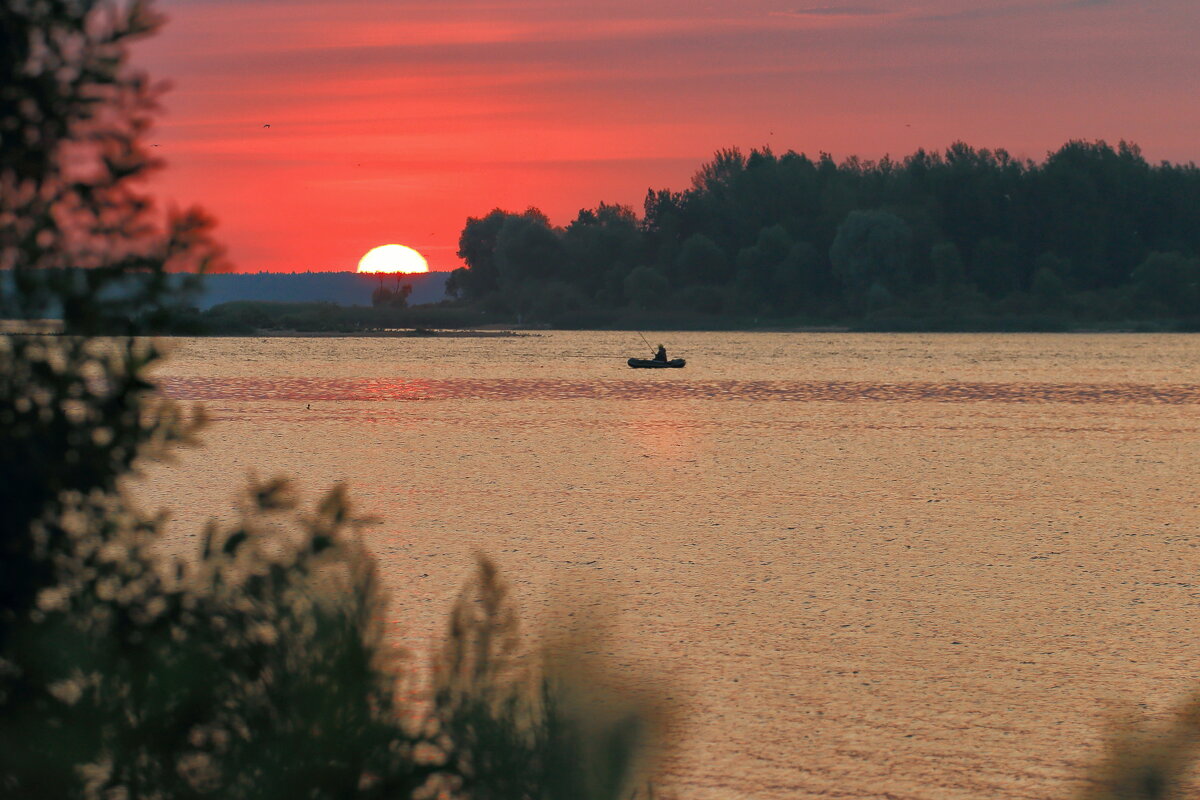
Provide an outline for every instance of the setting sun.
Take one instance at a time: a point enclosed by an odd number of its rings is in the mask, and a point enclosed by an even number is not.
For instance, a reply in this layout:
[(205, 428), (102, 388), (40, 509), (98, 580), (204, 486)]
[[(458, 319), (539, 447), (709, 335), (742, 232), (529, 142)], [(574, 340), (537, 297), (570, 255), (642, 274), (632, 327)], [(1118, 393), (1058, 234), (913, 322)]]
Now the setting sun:
[(417, 251), (406, 246), (395, 244), (388, 244), (371, 249), (363, 256), (358, 265), (357, 269), (358, 273), (402, 273), (407, 274), (428, 272), (429, 268), (425, 258)]

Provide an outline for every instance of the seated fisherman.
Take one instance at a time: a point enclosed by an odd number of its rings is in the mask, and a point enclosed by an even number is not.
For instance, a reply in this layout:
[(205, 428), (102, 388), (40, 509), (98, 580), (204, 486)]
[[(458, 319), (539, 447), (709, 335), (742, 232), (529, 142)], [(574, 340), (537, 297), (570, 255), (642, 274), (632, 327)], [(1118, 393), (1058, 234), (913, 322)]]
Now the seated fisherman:
[(663, 362), (669, 361), (667, 355), (664, 345), (660, 344), (659, 343), (658, 348), (653, 360)]

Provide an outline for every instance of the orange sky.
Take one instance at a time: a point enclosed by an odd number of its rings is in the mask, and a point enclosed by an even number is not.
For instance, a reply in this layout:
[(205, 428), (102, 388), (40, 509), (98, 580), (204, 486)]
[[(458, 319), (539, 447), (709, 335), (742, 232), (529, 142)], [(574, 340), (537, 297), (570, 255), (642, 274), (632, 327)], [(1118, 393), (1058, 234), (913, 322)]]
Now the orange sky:
[(558, 225), (602, 201), (640, 205), (648, 187), (685, 189), (694, 170), (718, 148), (734, 146), (870, 157), (902, 156), (919, 147), (939, 149), (958, 139), (1038, 159), (1070, 138), (1136, 141), (1151, 160), (1200, 161), (1200, 1), (1186, 0), (859, 1), (808, 5), (802, 0), (589, 0), (341, 0), (167, 0), (157, 5), (170, 19), (165, 31), (135, 48), (134, 62), (174, 84), (152, 139), (168, 166), (152, 186), (163, 201), (202, 205), (219, 218), (218, 232), (237, 271), (346, 270), (373, 246), (394, 241), (420, 250), (435, 270), (458, 267), (457, 238), (467, 216), (537, 205)]

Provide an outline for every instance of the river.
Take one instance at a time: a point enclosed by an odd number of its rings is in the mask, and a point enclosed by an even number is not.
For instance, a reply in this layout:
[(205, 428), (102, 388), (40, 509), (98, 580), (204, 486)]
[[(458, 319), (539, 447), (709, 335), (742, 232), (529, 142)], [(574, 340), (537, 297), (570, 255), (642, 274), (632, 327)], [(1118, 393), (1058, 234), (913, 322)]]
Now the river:
[(1109, 714), (1128, 703), (1160, 716), (1200, 686), (1200, 562), (1196, 479), (1200, 472), (1200, 337), (1167, 335), (886, 335), (794, 333), (662, 333), (650, 337), (689, 362), (683, 370), (630, 370), (624, 359), (649, 353), (634, 332), (542, 332), (499, 338), (178, 338), (157, 374), (167, 396), (202, 403), (214, 419), (200, 447), (151, 469), (134, 490), (144, 504), (172, 508), (171, 543), (186, 553), (205, 518), (233, 519), (233, 498), (247, 475), (290, 475), (311, 500), (334, 482), (348, 482), (358, 510), (377, 519), (363, 532), (391, 595), (387, 624), (394, 640), (427, 662), (477, 550), (492, 556), (513, 587), (528, 631), (591, 614), (616, 676), (657, 687), (678, 709), (658, 781), (665, 795), (683, 798), (1069, 798), (1097, 753)]

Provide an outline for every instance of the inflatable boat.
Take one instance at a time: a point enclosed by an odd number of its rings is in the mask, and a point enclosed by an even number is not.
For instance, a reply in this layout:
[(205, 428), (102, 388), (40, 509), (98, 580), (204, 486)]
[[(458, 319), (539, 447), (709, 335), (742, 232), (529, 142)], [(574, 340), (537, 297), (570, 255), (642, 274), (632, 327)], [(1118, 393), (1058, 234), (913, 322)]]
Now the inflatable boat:
[(672, 359), (668, 361), (661, 361), (653, 359), (649, 359), (629, 358), (628, 365), (632, 368), (681, 368), (685, 366), (687, 360), (680, 358)]

